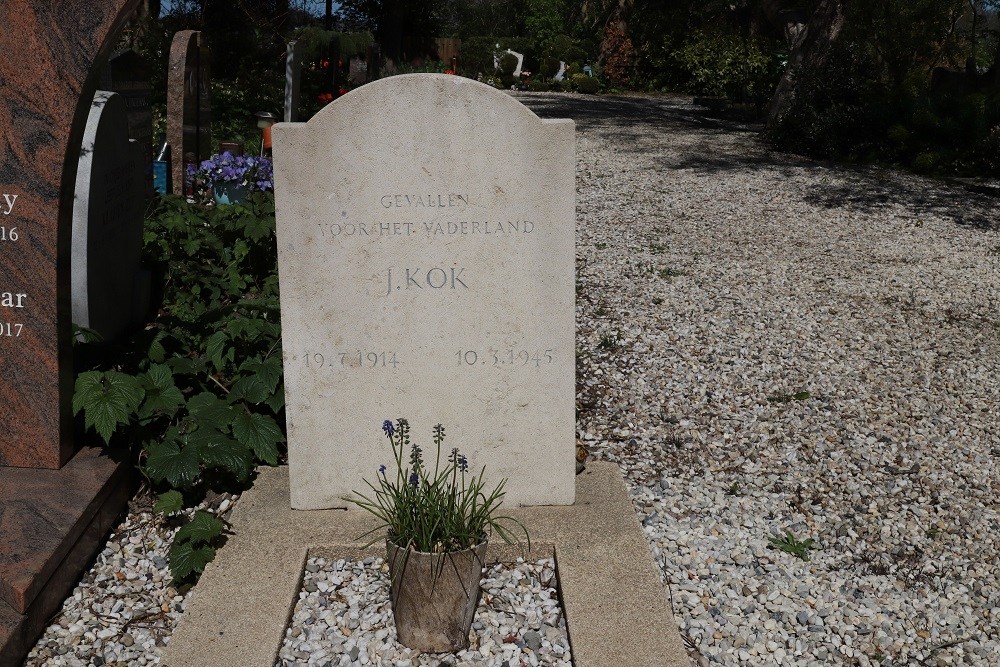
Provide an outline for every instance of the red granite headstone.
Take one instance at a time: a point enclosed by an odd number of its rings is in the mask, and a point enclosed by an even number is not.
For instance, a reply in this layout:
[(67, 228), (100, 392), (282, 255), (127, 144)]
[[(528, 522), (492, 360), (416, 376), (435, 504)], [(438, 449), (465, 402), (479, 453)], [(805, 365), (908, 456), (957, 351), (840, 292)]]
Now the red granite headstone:
[(184, 168), (187, 163), (198, 164), (210, 156), (211, 144), (211, 118), (209, 80), (209, 52), (199, 31), (185, 30), (175, 33), (170, 49), (167, 88), (167, 140), (171, 147), (172, 157), (172, 174), (174, 194), (184, 195), (185, 179)]
[(58, 468), (72, 456), (70, 400), (73, 380), (70, 353), (70, 229), (79, 148), (96, 86), (115, 37), (139, 1), (135, 0), (68, 1), (42, 4), (33, 0), (1, 0), (0, 5), (0, 281), (0, 466)]

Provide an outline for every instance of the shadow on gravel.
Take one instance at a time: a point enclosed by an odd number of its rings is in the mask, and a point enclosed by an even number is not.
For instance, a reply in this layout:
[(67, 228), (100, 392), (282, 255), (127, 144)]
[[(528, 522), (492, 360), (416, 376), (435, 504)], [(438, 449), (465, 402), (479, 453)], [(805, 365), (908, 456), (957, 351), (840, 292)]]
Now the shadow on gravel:
[[(514, 96), (542, 118), (572, 118), (580, 130), (597, 132), (612, 142), (618, 150), (640, 154), (658, 160), (660, 169), (684, 169), (719, 177), (764, 170), (772, 172), (774, 177), (813, 178), (815, 182), (803, 184), (802, 200), (817, 207), (867, 212), (899, 207), (918, 219), (922, 216), (935, 216), (953, 221), (957, 225), (985, 231), (999, 230), (1000, 189), (968, 183), (917, 178), (879, 168), (836, 164), (769, 150), (757, 137), (762, 125), (713, 117), (709, 110), (693, 106), (687, 97), (587, 96), (544, 93), (519, 93)], [(687, 151), (678, 156), (678, 146), (659, 139), (656, 133), (687, 132), (687, 139), (696, 138)]]
[(1000, 230), (998, 211), (1000, 207), (1000, 194), (978, 186), (951, 182), (905, 179), (895, 174), (885, 174), (876, 170), (857, 170), (857, 174), (847, 175), (848, 167), (838, 168), (839, 173), (847, 182), (819, 187), (804, 195), (803, 201), (828, 209), (843, 208), (871, 212), (892, 207), (901, 207), (914, 217), (935, 216), (950, 220), (958, 225), (984, 231)]

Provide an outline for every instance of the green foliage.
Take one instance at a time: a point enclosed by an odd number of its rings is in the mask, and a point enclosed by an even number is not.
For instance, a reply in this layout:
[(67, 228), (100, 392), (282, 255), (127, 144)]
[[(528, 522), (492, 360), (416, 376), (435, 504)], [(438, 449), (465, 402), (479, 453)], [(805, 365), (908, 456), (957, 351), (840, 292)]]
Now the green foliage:
[(499, 71), (506, 76), (512, 76), (517, 68), (518, 58), (511, 53), (506, 53), (499, 59)]
[(597, 78), (589, 76), (585, 74), (577, 74), (572, 76), (571, 81), (572, 88), (577, 92), (588, 94), (595, 94), (599, 92), (600, 88), (600, 83)]
[[(245, 487), (257, 463), (276, 464), (282, 456), (284, 410), (273, 201), (271, 193), (254, 193), (246, 205), (207, 208), (190, 205), (180, 198), (163, 197), (146, 223), (144, 238), (145, 265), (153, 267), (162, 287), (158, 318), (144, 329), (121, 343), (81, 343), (76, 347), (79, 366), (72, 406), (83, 430), (93, 431), (109, 446), (140, 446), (140, 469), (161, 493), (155, 510), (170, 514), (179, 511), (185, 498), (195, 500), (210, 490)], [(178, 580), (201, 570), (214, 552), (199, 532), (171, 551), (171, 567)]]
[(538, 73), (539, 76), (545, 79), (550, 79), (554, 77), (558, 71), (560, 66), (560, 59), (551, 56), (547, 56), (540, 61)]
[(803, 541), (798, 541), (790, 531), (786, 531), (785, 535), (781, 537), (769, 537), (768, 541), (769, 543), (768, 548), (782, 551), (793, 555), (804, 561), (809, 561), (809, 550), (818, 548), (814, 539), (810, 538)]
[(600, 351), (612, 351), (616, 349), (620, 346), (620, 342), (617, 333), (602, 333), (597, 346)]
[(497, 37), (489, 36), (476, 36), (467, 38), (462, 41), (461, 54), (459, 61), (459, 74), (472, 78), (477, 78), (481, 75), (488, 76), (495, 72), (494, 60), (496, 52)]
[[(500, 481), (489, 495), (485, 490), (485, 468), (478, 474), (468, 472), (468, 460), (454, 447), (442, 468), (441, 451), (446, 429), (440, 424), (434, 427), (433, 443), (436, 449), (433, 472), (425, 462), (422, 449), (410, 440), (409, 423), (404, 419), (398, 419), (395, 425), (387, 419), (382, 426), (391, 444), (394, 461), (392, 473), (384, 464), (377, 473), (377, 485), (365, 480), (372, 493), (367, 495), (358, 493), (347, 500), (370, 512), (379, 519), (380, 525), (367, 534), (387, 529), (389, 539), (401, 548), (440, 553), (460, 551), (475, 546), (487, 536), (487, 529), (509, 543), (516, 541), (510, 526), (517, 527), (524, 535), (530, 549), (530, 538), (524, 526), (514, 518), (496, 514), (505, 494), (506, 479)], [(403, 459), (409, 449), (408, 465)], [(377, 535), (372, 544), (381, 538)]]
[(681, 47), (669, 54), (673, 61), (687, 76), (686, 88), (692, 93), (724, 97), (736, 101), (761, 105), (772, 93), (777, 83), (779, 71), (774, 58), (757, 40), (743, 38), (731, 33), (697, 31)]
[(218, 153), (218, 145), (220, 141), (236, 141), (241, 143), (249, 154), (259, 153), (261, 132), (257, 125), (256, 112), (267, 111), (281, 115), (284, 103), (284, 74), (271, 70), (262, 70), (250, 76), (233, 80), (212, 79), (211, 85), (212, 127), (212, 153)]
[(175, 535), (169, 551), (170, 568), (175, 581), (185, 580), (193, 575), (202, 573), (206, 565), (214, 559), (215, 550), (211, 543), (222, 534), (223, 524), (220, 520), (204, 510), (198, 510), (191, 520), (179, 529)]

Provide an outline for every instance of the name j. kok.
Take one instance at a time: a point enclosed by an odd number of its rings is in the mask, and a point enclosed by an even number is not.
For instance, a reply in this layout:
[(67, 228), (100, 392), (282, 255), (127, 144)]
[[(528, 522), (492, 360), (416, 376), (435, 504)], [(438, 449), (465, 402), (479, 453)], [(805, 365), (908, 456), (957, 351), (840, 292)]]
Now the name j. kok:
[(464, 268), (444, 268), (436, 267), (431, 269), (415, 268), (396, 269), (395, 275), (392, 268), (387, 269), (387, 296), (398, 290), (422, 289), (468, 289), (468, 285), (464, 282), (463, 277)]

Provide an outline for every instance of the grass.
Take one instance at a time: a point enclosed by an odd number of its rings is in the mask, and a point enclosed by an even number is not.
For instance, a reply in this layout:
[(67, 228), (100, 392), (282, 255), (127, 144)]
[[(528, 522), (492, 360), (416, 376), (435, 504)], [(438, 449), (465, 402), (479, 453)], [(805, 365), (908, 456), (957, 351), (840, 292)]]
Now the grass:
[(788, 553), (797, 557), (804, 561), (810, 561), (808, 551), (811, 549), (817, 549), (816, 544), (814, 539), (808, 538), (802, 541), (797, 540), (790, 531), (786, 531), (785, 535), (781, 537), (771, 537), (768, 539), (769, 543), (769, 548), (782, 551)]
[(671, 278), (685, 275), (684, 271), (677, 270), (670, 268), (665, 268), (658, 271), (658, 276), (662, 279), (667, 279)]
[(597, 348), (603, 351), (611, 351), (616, 349), (619, 347), (620, 343), (617, 333), (605, 333), (600, 336)]

